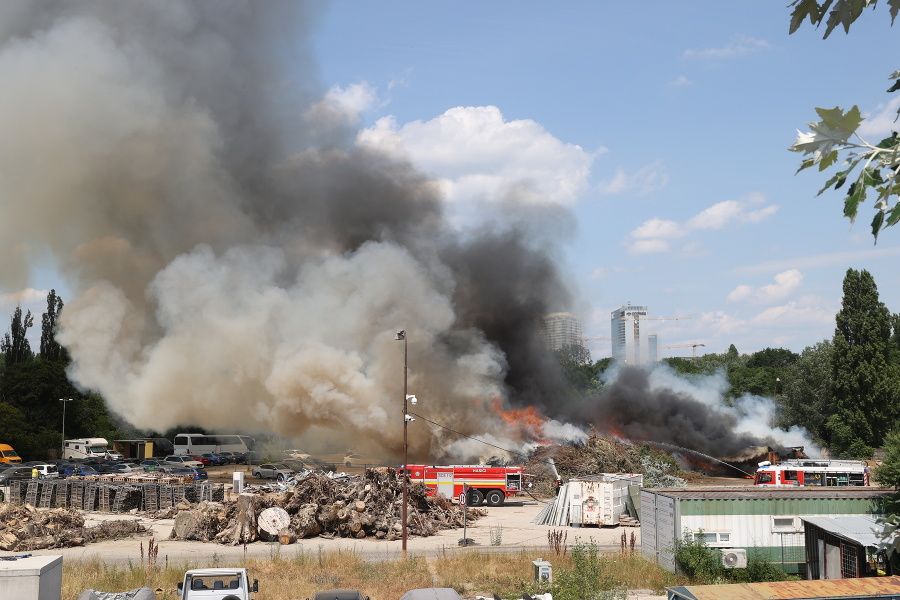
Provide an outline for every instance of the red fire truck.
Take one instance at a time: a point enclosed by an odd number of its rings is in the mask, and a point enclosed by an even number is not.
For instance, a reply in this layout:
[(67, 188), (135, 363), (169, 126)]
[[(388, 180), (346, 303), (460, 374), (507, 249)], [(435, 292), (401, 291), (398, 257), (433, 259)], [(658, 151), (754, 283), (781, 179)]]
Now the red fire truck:
[(761, 462), (755, 476), (754, 484), (758, 486), (870, 486), (870, 469), (865, 461), (815, 460), (807, 460), (796, 460), (773, 464), (768, 461)]
[(495, 467), (484, 465), (458, 465), (444, 466), (408, 465), (410, 483), (423, 483), (429, 490), (429, 496), (442, 495), (448, 498), (458, 498), (463, 491), (463, 484), (469, 485), (467, 503), (471, 506), (479, 506), (486, 501), (489, 506), (501, 506), (506, 498), (523, 491), (523, 467)]

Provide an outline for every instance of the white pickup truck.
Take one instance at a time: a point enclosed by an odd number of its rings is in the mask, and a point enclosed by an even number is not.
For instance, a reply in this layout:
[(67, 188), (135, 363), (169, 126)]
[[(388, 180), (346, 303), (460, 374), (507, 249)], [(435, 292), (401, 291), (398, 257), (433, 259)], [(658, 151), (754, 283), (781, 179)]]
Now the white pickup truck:
[(186, 571), (182, 582), (177, 585), (180, 600), (251, 600), (250, 593), (258, 593), (258, 580), (254, 580), (251, 586), (246, 568), (208, 568), (206, 569), (194, 569)]

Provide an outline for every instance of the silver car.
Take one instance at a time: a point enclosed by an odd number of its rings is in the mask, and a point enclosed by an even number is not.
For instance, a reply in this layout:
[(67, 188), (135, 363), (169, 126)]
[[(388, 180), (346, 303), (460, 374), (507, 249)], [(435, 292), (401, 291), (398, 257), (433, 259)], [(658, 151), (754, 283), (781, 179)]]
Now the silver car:
[(286, 465), (277, 463), (265, 463), (253, 467), (252, 473), (254, 477), (262, 479), (275, 479), (278, 481), (282, 481), (289, 477), (293, 476), (296, 473)]

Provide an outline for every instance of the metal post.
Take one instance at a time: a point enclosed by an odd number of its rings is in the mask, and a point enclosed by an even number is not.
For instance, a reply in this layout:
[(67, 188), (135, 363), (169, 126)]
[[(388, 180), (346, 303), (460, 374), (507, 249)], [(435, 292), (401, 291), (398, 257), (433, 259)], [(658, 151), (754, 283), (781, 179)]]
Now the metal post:
[(64, 459), (65, 437), (65, 422), (66, 404), (72, 401), (72, 398), (64, 399), (62, 398), (58, 400), (63, 403), (62, 433), (62, 438), (60, 459)]
[(407, 513), (408, 491), (407, 485), (408, 473), (408, 438), (407, 401), (408, 363), (408, 342), (405, 330), (401, 330), (397, 332), (395, 339), (404, 341), (403, 387), (403, 464), (402, 487), (401, 526), (402, 550), (403, 559), (407, 558)]

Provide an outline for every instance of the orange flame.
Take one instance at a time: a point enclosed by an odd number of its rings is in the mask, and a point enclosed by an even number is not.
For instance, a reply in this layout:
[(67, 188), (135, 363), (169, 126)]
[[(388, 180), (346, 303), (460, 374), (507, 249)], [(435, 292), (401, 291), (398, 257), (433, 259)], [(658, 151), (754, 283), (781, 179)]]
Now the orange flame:
[(531, 406), (521, 409), (511, 409), (507, 411), (502, 410), (501, 405), (501, 399), (495, 398), (493, 402), (493, 410), (497, 414), (507, 423), (516, 427), (533, 439), (537, 441), (550, 443), (544, 440), (543, 426), (547, 419), (535, 407)]

